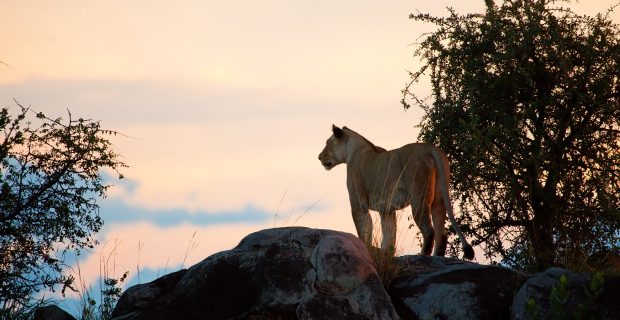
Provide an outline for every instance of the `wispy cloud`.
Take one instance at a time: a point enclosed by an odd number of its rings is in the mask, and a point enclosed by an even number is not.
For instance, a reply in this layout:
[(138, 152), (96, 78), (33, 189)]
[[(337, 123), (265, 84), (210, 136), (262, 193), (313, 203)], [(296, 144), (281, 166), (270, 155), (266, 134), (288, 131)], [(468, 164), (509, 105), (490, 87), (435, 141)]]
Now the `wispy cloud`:
[(207, 85), (197, 88), (193, 86), (182, 86), (155, 80), (151, 81), (108, 79), (30, 79), (22, 82), (9, 84), (0, 84), (0, 102), (5, 106), (14, 106), (13, 98), (37, 111), (48, 113), (51, 117), (66, 116), (66, 109), (70, 110), (74, 115), (99, 120), (106, 126), (123, 126), (143, 124), (150, 125), (168, 123), (198, 123), (205, 125), (226, 121), (245, 119), (256, 119), (307, 118), (316, 115), (317, 110), (341, 113), (345, 110), (351, 111), (360, 108), (358, 103), (335, 101), (309, 95), (298, 95), (279, 91), (275, 93), (263, 88), (236, 86)]
[(100, 213), (106, 224), (115, 223), (132, 223), (142, 221), (150, 222), (161, 227), (170, 227), (179, 225), (183, 223), (201, 226), (205, 226), (223, 224), (256, 224), (265, 222), (273, 219), (273, 214), (255, 206), (248, 204), (244, 207), (236, 210), (213, 212), (209, 212), (202, 210), (191, 211), (183, 208), (165, 209), (149, 209), (130, 205), (118, 199), (107, 199), (101, 204)]

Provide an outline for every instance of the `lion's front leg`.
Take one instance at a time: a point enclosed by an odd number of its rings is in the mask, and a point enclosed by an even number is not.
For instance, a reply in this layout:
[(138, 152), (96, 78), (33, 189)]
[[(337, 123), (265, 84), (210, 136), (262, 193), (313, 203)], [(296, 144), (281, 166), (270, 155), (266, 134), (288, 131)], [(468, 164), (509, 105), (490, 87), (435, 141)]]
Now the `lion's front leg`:
[(351, 201), (351, 206), (353, 219), (359, 238), (365, 243), (368, 248), (372, 248), (372, 222), (370, 214), (368, 208), (359, 203)]
[(382, 239), (381, 249), (386, 252), (394, 253), (395, 251), (397, 226), (396, 215), (395, 211), (381, 212)]

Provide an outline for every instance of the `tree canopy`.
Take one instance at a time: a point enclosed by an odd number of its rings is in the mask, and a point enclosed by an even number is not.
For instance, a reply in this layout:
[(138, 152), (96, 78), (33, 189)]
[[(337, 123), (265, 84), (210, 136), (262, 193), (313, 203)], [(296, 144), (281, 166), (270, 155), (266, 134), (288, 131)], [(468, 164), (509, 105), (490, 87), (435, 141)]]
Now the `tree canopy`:
[(6, 313), (14, 311), (27, 304), (33, 293), (43, 288), (53, 289), (58, 285), (62, 285), (62, 290), (73, 285), (73, 277), (64, 273), (65, 265), (63, 257), (66, 250), (79, 250), (92, 247), (97, 243), (93, 236), (103, 224), (98, 212), (98, 199), (104, 197), (109, 187), (104, 180), (101, 170), (105, 168), (117, 173), (125, 164), (119, 160), (106, 137), (116, 132), (101, 130), (99, 122), (80, 118), (75, 120), (69, 112), (68, 119), (49, 118), (42, 113), (36, 113), (18, 104), (19, 112), (12, 116), (8, 108), (1, 108), (0, 113), (0, 311)]
[[(423, 36), (414, 55), (422, 59), (422, 67), (411, 74), (412, 80), (403, 91), (404, 95), (402, 102), (405, 107), (420, 107), (425, 111), (419, 139), (438, 145), (451, 157), (453, 197), (460, 208), (461, 222), (469, 226), (465, 231), (484, 250), (487, 257), (521, 269), (540, 269), (555, 265), (578, 268), (595, 255), (617, 254), (620, 247), (620, 61), (620, 29), (604, 12), (595, 16), (580, 15), (561, 6), (561, 2), (546, 0), (506, 0), (499, 4), (485, 0), (485, 13), (461, 15), (449, 8), (447, 17), (436, 17), (426, 14), (411, 15), (410, 19), (435, 24), (437, 30)], [(432, 95), (426, 99), (413, 89), (426, 76), (430, 77)]]

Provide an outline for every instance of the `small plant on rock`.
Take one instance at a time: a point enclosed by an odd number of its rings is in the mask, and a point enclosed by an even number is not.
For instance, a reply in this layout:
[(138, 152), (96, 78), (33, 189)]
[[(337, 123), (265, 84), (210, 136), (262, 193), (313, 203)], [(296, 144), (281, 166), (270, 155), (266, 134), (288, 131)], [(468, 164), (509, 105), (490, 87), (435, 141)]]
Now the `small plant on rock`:
[[(549, 294), (549, 313), (547, 318), (560, 320), (567, 319), (598, 319), (599, 315), (596, 309), (595, 301), (602, 291), (604, 280), (603, 274), (599, 272), (593, 274), (592, 278), (588, 286), (584, 288), (586, 297), (582, 303), (577, 304), (576, 310), (571, 311), (568, 307), (568, 303), (570, 299), (569, 282), (568, 278), (562, 274), (557, 285), (553, 286)], [(530, 297), (526, 302), (526, 312), (534, 320), (542, 319), (538, 308), (536, 299)]]

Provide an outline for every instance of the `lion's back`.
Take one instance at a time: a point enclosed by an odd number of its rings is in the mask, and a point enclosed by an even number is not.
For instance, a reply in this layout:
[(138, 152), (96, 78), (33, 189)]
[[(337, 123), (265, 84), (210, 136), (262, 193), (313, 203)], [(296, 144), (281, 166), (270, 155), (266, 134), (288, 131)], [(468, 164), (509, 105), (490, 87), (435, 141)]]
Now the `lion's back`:
[(357, 181), (365, 181), (370, 191), (380, 187), (380, 192), (385, 192), (384, 188), (388, 186), (394, 187), (395, 185), (411, 179), (422, 180), (428, 179), (428, 175), (435, 172), (435, 164), (433, 154), (437, 148), (432, 145), (425, 143), (410, 143), (399, 148), (387, 151), (368, 153), (361, 156), (366, 157), (358, 162), (358, 167), (351, 170), (350, 174), (357, 175)]
[(424, 164), (431, 165), (433, 161), (433, 153), (439, 154), (443, 159), (447, 156), (440, 150), (432, 144), (424, 143), (411, 143), (398, 148), (391, 151), (399, 160), (405, 164)]

